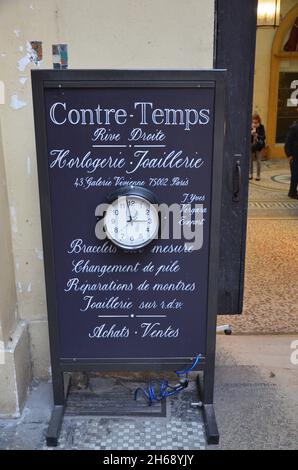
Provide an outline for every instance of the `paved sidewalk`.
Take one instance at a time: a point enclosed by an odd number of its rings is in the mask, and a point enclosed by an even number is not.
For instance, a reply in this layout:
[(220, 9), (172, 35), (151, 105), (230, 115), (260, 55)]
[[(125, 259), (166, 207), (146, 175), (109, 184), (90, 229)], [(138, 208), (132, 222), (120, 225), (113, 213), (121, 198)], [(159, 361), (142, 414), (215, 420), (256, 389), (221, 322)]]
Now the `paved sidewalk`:
[(219, 427), (221, 434), (220, 449), (298, 449), (298, 365), (293, 365), (290, 360), (292, 352), (291, 343), (298, 340), (298, 334), (294, 336), (233, 336), (229, 337), (219, 336), (218, 341), (218, 355), (215, 390), (215, 408)]
[(290, 178), (289, 163), (285, 160), (271, 160), (263, 163), (262, 177), (260, 182), (251, 181), (249, 185), (249, 201), (245, 272), (244, 306), (242, 315), (219, 317), (219, 323), (230, 323), (235, 334), (293, 334), (298, 333), (298, 291), (297, 287), (298, 271), (297, 259), (298, 233), (298, 202), (287, 197)]
[[(218, 335), (218, 343), (215, 394), (215, 408), (221, 437), (219, 449), (298, 449), (297, 431), (298, 427), (298, 365), (294, 366), (290, 361), (292, 340), (298, 340), (298, 336), (228, 336)], [(199, 410), (192, 407), (191, 403), (197, 400), (195, 385), (193, 379), (190, 386), (177, 397), (167, 400), (166, 410), (155, 408), (154, 413), (160, 413), (159, 417), (153, 416), (137, 417), (65, 416), (62, 429), (59, 449), (93, 449), (97, 450), (146, 449), (192, 450), (206, 448), (201, 414)], [(8, 420), (0, 420), (0, 449), (46, 449), (44, 435), (50, 415), (52, 403), (51, 384), (43, 382), (34, 382), (21, 418)], [(119, 404), (119, 393), (126, 393), (131, 407), (133, 393), (136, 385), (149, 378), (152, 374), (131, 374), (131, 376), (105, 374), (104, 376), (92, 381), (93, 391), (97, 386), (104, 392), (109, 390), (111, 403), (117, 408)], [(142, 402), (136, 406), (144, 410)], [(192, 380), (196, 374), (191, 374)]]
[(261, 181), (250, 180), (249, 185), (248, 215), (250, 219), (293, 219), (298, 217), (298, 201), (289, 198), (288, 193), (290, 182), (290, 169), (288, 161), (285, 159), (277, 160), (270, 160), (262, 162), (262, 170)]

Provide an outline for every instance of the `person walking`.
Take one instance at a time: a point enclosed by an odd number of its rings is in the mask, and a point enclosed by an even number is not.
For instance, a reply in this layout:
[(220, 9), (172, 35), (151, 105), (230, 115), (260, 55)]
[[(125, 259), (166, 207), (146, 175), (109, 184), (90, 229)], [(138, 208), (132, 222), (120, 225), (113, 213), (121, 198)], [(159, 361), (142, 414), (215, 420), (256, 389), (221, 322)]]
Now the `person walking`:
[(298, 120), (291, 125), (288, 131), (285, 144), (285, 152), (288, 158), (290, 166), (291, 172), (291, 181), (288, 196), (293, 199), (298, 199), (297, 187), (298, 185)]
[(253, 179), (253, 176), (254, 158), (256, 158), (257, 166), (257, 170), (256, 181), (260, 181), (261, 175), (261, 152), (265, 145), (265, 141), (266, 137), (265, 133), (265, 129), (261, 122), (261, 119), (259, 115), (255, 113), (252, 117), (251, 134), (251, 146), (250, 169), (250, 173), (249, 180)]

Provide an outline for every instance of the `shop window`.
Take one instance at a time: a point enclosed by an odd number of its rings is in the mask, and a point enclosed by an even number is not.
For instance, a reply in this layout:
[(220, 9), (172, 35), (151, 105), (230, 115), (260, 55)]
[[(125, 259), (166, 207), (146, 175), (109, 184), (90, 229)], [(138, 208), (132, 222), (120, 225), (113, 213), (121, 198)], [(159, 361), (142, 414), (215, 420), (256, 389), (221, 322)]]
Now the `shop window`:
[(275, 35), (272, 48), (271, 69), (268, 112), (267, 131), (267, 141), (271, 158), (285, 158), (284, 148), (284, 144), (289, 126), (296, 120), (298, 120), (298, 114), (297, 110), (298, 106), (298, 3), (285, 17), (278, 28)]
[(280, 62), (278, 93), (277, 116), (276, 135), (275, 140), (276, 144), (284, 144), (289, 126), (298, 118), (297, 108), (298, 106), (298, 60), (287, 61), (286, 59)]

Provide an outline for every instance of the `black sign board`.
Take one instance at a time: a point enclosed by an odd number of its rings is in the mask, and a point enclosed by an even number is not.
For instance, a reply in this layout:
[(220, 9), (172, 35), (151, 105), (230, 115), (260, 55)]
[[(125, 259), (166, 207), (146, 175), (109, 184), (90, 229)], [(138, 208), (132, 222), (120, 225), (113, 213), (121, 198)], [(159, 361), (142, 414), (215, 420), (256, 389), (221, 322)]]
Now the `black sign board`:
[(201, 355), (199, 367), (206, 374), (204, 395), (205, 417), (211, 435), (216, 441), (217, 429), (213, 430), (213, 383), (215, 346), (218, 258), (224, 107), (224, 71), (48, 71), (32, 72), (36, 138), (49, 324), (55, 407), (47, 441), (55, 443), (64, 405), (63, 372), (78, 370), (173, 370), (191, 365), (197, 355)]

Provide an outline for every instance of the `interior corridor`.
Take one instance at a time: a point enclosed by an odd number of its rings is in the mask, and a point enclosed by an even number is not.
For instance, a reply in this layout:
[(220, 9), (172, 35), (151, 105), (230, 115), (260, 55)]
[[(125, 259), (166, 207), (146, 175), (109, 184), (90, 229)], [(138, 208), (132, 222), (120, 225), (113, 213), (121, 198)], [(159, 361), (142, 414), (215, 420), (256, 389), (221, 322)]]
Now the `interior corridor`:
[(251, 180), (249, 187), (249, 192), (247, 242), (244, 301), (244, 310), (241, 316), (227, 316), (219, 317), (218, 324), (229, 323), (232, 327), (234, 333), (262, 334), (295, 333), (298, 329), (298, 291), (297, 287), (298, 273), (297, 253), (298, 243), (298, 201), (288, 198), (288, 193), (290, 174), (288, 162), (284, 159), (282, 160), (262, 161), (262, 170), (261, 181)]

